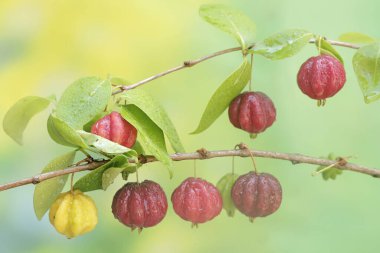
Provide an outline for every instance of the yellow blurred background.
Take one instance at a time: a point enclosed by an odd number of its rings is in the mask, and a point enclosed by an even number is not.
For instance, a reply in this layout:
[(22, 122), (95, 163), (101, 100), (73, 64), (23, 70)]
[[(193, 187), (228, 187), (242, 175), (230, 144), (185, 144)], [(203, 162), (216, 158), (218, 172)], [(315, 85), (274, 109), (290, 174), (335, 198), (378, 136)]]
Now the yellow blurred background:
[[(46, 96), (53, 94), (60, 95), (67, 85), (81, 77), (93, 75), (105, 77), (109, 74), (124, 77), (133, 82), (175, 66), (186, 60), (196, 58), (223, 49), (236, 46), (235, 41), (198, 18), (198, 7), (204, 3), (224, 3), (242, 10), (257, 23), (258, 39), (289, 28), (304, 28), (332, 39), (345, 32), (356, 31), (380, 38), (378, 27), (380, 2), (376, 0), (329, 1), (277, 0), (238, 0), (210, 1), (196, 0), (126, 1), (1, 0), (0, 8), (0, 120), (11, 105), (23, 96), (32, 95)], [(119, 179), (105, 192), (99, 191), (89, 193), (95, 200), (99, 210), (99, 224), (92, 234), (69, 240), (56, 233), (46, 217), (40, 222), (35, 218), (32, 202), (33, 186), (29, 185), (0, 193), (0, 252), (145, 252), (346, 252), (378, 252), (378, 236), (380, 229), (380, 180), (346, 171), (333, 182), (310, 176), (316, 166), (296, 165), (286, 162), (257, 158), (259, 170), (272, 173), (281, 181), (284, 193), (282, 205), (278, 212), (266, 218), (258, 219), (252, 224), (239, 212), (231, 219), (224, 212), (214, 220), (195, 229), (175, 215), (170, 205), (166, 219), (154, 228), (145, 229), (140, 236), (114, 220), (110, 207), (113, 195), (124, 183)], [(239, 53), (222, 56), (192, 68), (162, 78), (143, 86), (163, 104), (176, 126), (187, 151), (193, 151), (201, 147), (209, 149), (229, 149), (243, 141), (253, 148), (283, 152), (296, 152), (325, 157), (330, 151), (342, 156), (355, 156), (352, 162), (374, 167), (379, 166), (379, 115), (380, 101), (366, 106), (352, 70), (351, 60), (354, 50), (337, 48), (345, 60), (348, 81), (342, 91), (320, 108), (298, 90), (295, 77), (299, 67), (307, 58), (318, 53), (311, 44), (297, 56), (281, 61), (272, 62), (259, 56), (255, 57), (253, 88), (268, 93), (276, 105), (278, 114), (276, 123), (253, 142), (245, 133), (232, 127), (225, 113), (210, 129), (198, 135), (188, 135), (194, 130), (211, 94), (230, 72), (242, 61)], [(0, 129), (0, 184), (37, 174), (50, 159), (69, 150), (56, 144), (47, 137), (46, 124), (48, 112), (44, 112), (32, 120), (25, 133), (25, 146), (19, 147)], [(172, 191), (185, 178), (192, 175), (193, 161), (175, 163), (175, 178), (170, 180), (164, 167), (157, 163), (142, 166), (140, 177), (155, 180), (163, 186), (169, 198)], [(198, 175), (214, 183), (231, 169), (231, 157), (197, 162)], [(250, 160), (237, 158), (236, 171), (242, 175), (252, 169)]]

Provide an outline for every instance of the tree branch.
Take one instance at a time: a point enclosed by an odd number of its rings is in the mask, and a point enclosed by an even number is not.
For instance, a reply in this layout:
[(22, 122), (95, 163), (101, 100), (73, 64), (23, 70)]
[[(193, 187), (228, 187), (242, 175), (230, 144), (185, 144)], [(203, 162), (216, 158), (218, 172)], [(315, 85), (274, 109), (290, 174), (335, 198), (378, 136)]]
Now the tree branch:
[[(40, 174), (33, 177), (20, 180), (2, 185), (0, 185), (0, 191), (1, 191), (29, 184), (37, 184), (48, 179), (60, 176), (87, 170), (93, 170), (108, 162), (110, 160), (106, 160), (102, 161), (92, 161), (82, 165), (74, 166), (61, 170)], [(235, 47), (216, 52), (212, 54), (194, 60), (184, 61), (181, 65), (152, 76), (133, 84), (125, 86), (126, 85), (118, 86), (119, 90), (114, 91), (113, 95), (121, 93), (125, 91), (133, 89), (151, 81), (182, 69), (191, 67), (199, 63), (221, 55), (242, 50), (242, 47)], [(303, 163), (327, 166), (334, 164), (336, 161), (324, 159), (298, 154), (280, 153), (267, 151), (251, 150), (252, 156), (285, 160), (289, 160), (294, 164)], [(246, 157), (251, 155), (247, 149), (241, 149), (239, 150), (227, 150), (187, 153), (179, 153), (171, 155), (173, 161), (204, 159), (208, 159), (217, 157), (236, 156)], [(380, 177), (380, 170), (350, 163), (345, 163), (345, 164), (333, 166), (339, 169), (352, 171), (369, 175), (376, 177)], [(361, 48), (359, 46), (349, 43), (331, 40), (327, 40), (330, 44), (355, 49)], [(155, 157), (151, 156), (144, 156), (139, 159), (139, 163), (145, 163), (157, 161)], [(308, 43), (316, 43), (316, 39), (311, 39)], [(255, 45), (253, 44), (247, 48), (252, 49)], [(131, 163), (135, 163), (137, 161), (130, 161)]]
[[(209, 151), (202, 149), (192, 153), (178, 153), (170, 155), (171, 159), (174, 161), (193, 160), (200, 159), (208, 159), (220, 157), (231, 157), (233, 156), (248, 157), (252, 156), (257, 157), (285, 160), (292, 162), (292, 164), (297, 164), (301, 163), (325, 166), (336, 164), (334, 167), (342, 170), (347, 170), (368, 175), (375, 177), (380, 177), (380, 170), (375, 168), (371, 168), (356, 164), (344, 162), (337, 164), (337, 160), (333, 160), (318, 158), (301, 154), (284, 153), (268, 151), (255, 150), (251, 150), (244, 148), (240, 144), (240, 149), (236, 150), (225, 150)], [(73, 166), (63, 170), (55, 171), (41, 174), (28, 178), (5, 184), (0, 186), (0, 191), (2, 191), (21, 186), (29, 184), (37, 184), (48, 179), (77, 172), (89, 170), (93, 170), (107, 163), (110, 160), (105, 160), (103, 161), (93, 161), (83, 165)], [(142, 164), (158, 161), (154, 156), (141, 156), (138, 162)], [(131, 159), (129, 163), (135, 163), (138, 161)]]
[[(197, 64), (215, 57), (229, 53), (243, 50), (241, 47), (235, 47), (216, 52), (198, 59), (185, 61), (180, 65), (165, 71), (152, 76), (130, 85), (122, 85), (118, 87), (120, 89), (113, 92), (113, 95), (115, 95), (123, 92), (129, 90), (136, 88), (142, 85), (159, 78), (174, 72), (187, 68), (191, 67)], [(338, 46), (345, 47), (353, 49), (357, 49), (361, 47), (360, 46), (349, 43), (331, 40), (326, 39), (330, 44)], [(308, 42), (315, 45), (316, 39), (312, 39)], [(248, 49), (252, 49), (255, 45), (254, 44), (250, 46), (249, 45)]]

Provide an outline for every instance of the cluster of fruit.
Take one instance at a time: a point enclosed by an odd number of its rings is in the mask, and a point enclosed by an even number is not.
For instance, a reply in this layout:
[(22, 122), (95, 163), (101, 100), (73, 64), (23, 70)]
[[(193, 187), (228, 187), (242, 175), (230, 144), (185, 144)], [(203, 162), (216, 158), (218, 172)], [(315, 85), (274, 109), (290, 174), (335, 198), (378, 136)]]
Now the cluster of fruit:
[[(282, 189), (278, 180), (273, 176), (267, 173), (259, 173), (253, 171), (239, 177), (235, 174), (227, 174), (221, 179), (216, 187), (207, 181), (200, 178), (190, 177), (183, 181), (172, 193), (171, 199), (175, 213), (183, 219), (195, 225), (209, 221), (219, 215), (223, 207), (231, 217), (236, 208), (251, 219), (258, 217), (264, 217), (273, 213), (280, 207), (282, 199)], [(158, 183), (148, 180), (141, 182), (129, 182), (116, 192), (112, 204), (112, 211), (116, 219), (133, 230), (137, 227), (140, 232), (144, 228), (153, 226), (162, 221), (166, 214), (168, 206), (166, 194)], [(301, 91), (310, 97), (317, 100), (323, 105), (326, 98), (333, 96), (342, 88), (345, 82), (345, 73), (343, 65), (336, 59), (327, 54), (309, 58), (301, 67), (298, 73), (297, 80)], [(59, 232), (70, 238), (91, 231), (97, 223), (97, 213), (95, 205), (91, 199), (77, 190), (61, 194), (50, 209), (50, 221)], [(236, 127), (252, 134), (257, 134), (262, 132), (273, 124), (276, 118), (276, 110), (270, 98), (262, 92), (244, 92), (236, 97), (230, 104), (228, 111), (230, 122)], [(132, 148), (136, 141), (137, 130), (116, 111), (98, 120), (92, 127), (91, 132), (127, 147)]]
[[(328, 55), (323, 54), (318, 56), (309, 58), (307, 61), (302, 64), (297, 76), (297, 83), (302, 92), (310, 97), (310, 98), (318, 100), (318, 105), (324, 105), (326, 99), (335, 95), (344, 85), (346, 78), (344, 67), (340, 61), (333, 57)], [(267, 95), (261, 92), (244, 92), (235, 98), (231, 103), (229, 107), (229, 117), (230, 121), (234, 126), (252, 134), (257, 134), (262, 132), (273, 124), (276, 118), (276, 110), (272, 101)]]
[[(116, 219), (133, 230), (137, 228), (140, 232), (144, 228), (155, 226), (162, 221), (166, 214), (168, 206), (166, 194), (158, 183), (148, 180), (141, 182), (129, 182), (115, 193), (112, 204), (112, 211)], [(228, 197), (232, 200), (236, 208), (252, 220), (257, 217), (264, 217), (274, 212), (280, 207), (282, 199), (282, 191), (281, 186), (277, 179), (270, 174), (264, 173), (248, 172), (250, 173), (240, 176), (234, 183)], [(191, 222), (193, 226), (209, 221), (219, 215), (223, 206), (223, 199), (220, 191), (212, 184), (200, 178), (190, 177), (183, 181), (174, 191), (171, 196), (172, 205), (175, 213), (185, 220)], [(49, 215), (50, 221), (57, 231), (71, 238), (91, 231), (97, 225), (97, 211), (94, 203), (90, 198), (77, 190), (62, 193), (51, 207)]]
[[(220, 214), (223, 206), (228, 210), (232, 206), (226, 202), (233, 202), (233, 206), (252, 219), (256, 217), (264, 217), (274, 212), (279, 208), (282, 198), (282, 192), (280, 184), (271, 174), (251, 172), (238, 178), (218, 185), (220, 189), (203, 179), (192, 177), (186, 179), (175, 189), (171, 196), (174, 211), (183, 219), (195, 225), (211, 220)], [(166, 194), (158, 183), (148, 180), (141, 182), (129, 182), (116, 192), (112, 205), (112, 211), (116, 219), (132, 229), (136, 228), (140, 231), (144, 228), (156, 225), (165, 217), (168, 206)], [(51, 207), (49, 217), (56, 230), (70, 238), (83, 234), (92, 230), (97, 223), (97, 213), (95, 205), (91, 199), (79, 190), (62, 193)], [(134, 145), (137, 134), (137, 130), (116, 111), (98, 120), (92, 127), (92, 133), (96, 134), (130, 148)]]

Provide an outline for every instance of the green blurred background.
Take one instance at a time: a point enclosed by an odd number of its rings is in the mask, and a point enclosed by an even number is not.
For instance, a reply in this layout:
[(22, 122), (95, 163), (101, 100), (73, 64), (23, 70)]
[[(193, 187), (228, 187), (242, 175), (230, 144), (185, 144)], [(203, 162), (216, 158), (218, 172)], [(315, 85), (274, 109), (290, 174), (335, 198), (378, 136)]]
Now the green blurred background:
[[(379, 37), (378, 0), (332, 0), (309, 1), (253, 0), (217, 1), (187, 0), (183, 1), (166, 0), (156, 1), (136, 0), (125, 1), (1, 0), (0, 8), (0, 119), (15, 101), (26, 95), (60, 95), (64, 88), (78, 78), (91, 75), (105, 77), (109, 74), (124, 77), (134, 82), (179, 64), (184, 60), (196, 58), (218, 50), (236, 46), (232, 39), (202, 21), (198, 16), (198, 7), (204, 3), (224, 3), (242, 10), (256, 21), (259, 39), (289, 28), (304, 28), (332, 39), (345, 32), (356, 31)], [(120, 179), (106, 191), (90, 192), (99, 209), (99, 224), (92, 233), (70, 240), (55, 232), (45, 216), (40, 223), (35, 217), (32, 204), (33, 186), (29, 185), (0, 193), (0, 252), (145, 252), (363, 252), (378, 252), (380, 225), (380, 181), (364, 175), (346, 172), (335, 181), (324, 181), (319, 177), (312, 177), (311, 172), (317, 167), (309, 165), (293, 165), (288, 162), (256, 158), (259, 170), (272, 173), (281, 181), (283, 188), (283, 203), (278, 212), (266, 218), (258, 219), (252, 224), (240, 212), (230, 219), (224, 212), (214, 220), (195, 229), (175, 215), (170, 206), (167, 216), (158, 226), (144, 230), (142, 234), (133, 233), (114, 219), (110, 207), (113, 194), (124, 183)], [(231, 149), (236, 143), (244, 142), (257, 149), (285, 152), (298, 152), (316, 156), (326, 156), (330, 151), (343, 156), (354, 155), (353, 162), (375, 167), (379, 165), (379, 116), (380, 101), (366, 106), (352, 70), (351, 57), (355, 51), (344, 48), (338, 49), (346, 61), (347, 83), (342, 91), (321, 108), (299, 91), (295, 80), (299, 66), (309, 57), (318, 53), (311, 44), (297, 56), (281, 61), (272, 62), (257, 55), (254, 67), (254, 89), (266, 92), (274, 101), (278, 112), (276, 124), (253, 141), (244, 133), (231, 126), (225, 112), (210, 129), (200, 135), (188, 135), (194, 129), (209, 98), (220, 82), (240, 64), (240, 53), (229, 54), (149, 83), (144, 87), (162, 103), (175, 123), (187, 151), (192, 151), (202, 147), (209, 149)], [(36, 174), (50, 159), (69, 150), (55, 144), (49, 138), (45, 127), (48, 111), (34, 118), (25, 133), (25, 146), (19, 147), (0, 129), (0, 184)], [(142, 166), (140, 177), (157, 181), (163, 186), (168, 196), (179, 183), (192, 173), (193, 161), (175, 162), (175, 177), (170, 181), (164, 167), (157, 163)], [(231, 169), (231, 157), (197, 162), (198, 175), (214, 183)], [(251, 160), (236, 158), (236, 171), (241, 174), (252, 169)]]

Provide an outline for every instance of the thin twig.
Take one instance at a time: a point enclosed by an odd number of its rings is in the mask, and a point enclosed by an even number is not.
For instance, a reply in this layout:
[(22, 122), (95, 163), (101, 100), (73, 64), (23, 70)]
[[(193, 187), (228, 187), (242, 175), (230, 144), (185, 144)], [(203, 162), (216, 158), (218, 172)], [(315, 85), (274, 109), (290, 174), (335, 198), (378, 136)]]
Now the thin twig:
[[(329, 166), (336, 163), (338, 161), (334, 160), (325, 159), (299, 154), (285, 153), (266, 151), (243, 149), (237, 150), (222, 150), (202, 152), (184, 153), (178, 153), (170, 155), (171, 159), (174, 161), (193, 160), (202, 159), (208, 159), (220, 157), (231, 157), (235, 156), (246, 157), (250, 157), (251, 153), (255, 157), (259, 157), (291, 161), (294, 164), (304, 163), (316, 165)], [(66, 169), (62, 170), (45, 173), (29, 178), (2, 185), (0, 185), (0, 191), (2, 191), (28, 184), (36, 184), (48, 179), (76, 172), (95, 169), (108, 162), (109, 160), (103, 161), (91, 161), (87, 164), (83, 165), (70, 167)], [(347, 163), (340, 165), (339, 163), (333, 167), (343, 170), (347, 170), (368, 175), (375, 177), (380, 177), (380, 169), (366, 167), (361, 165), (351, 163)], [(148, 163), (158, 161), (154, 156), (143, 156), (145, 157), (140, 157), (138, 162), (143, 163)], [(136, 163), (137, 161), (130, 159), (129, 163)]]
[[(185, 61), (180, 65), (165, 71), (152, 76), (130, 85), (124, 85), (117, 87), (120, 89), (113, 92), (113, 95), (115, 95), (123, 92), (129, 90), (136, 88), (142, 85), (164, 76), (177, 71), (197, 65), (197, 64), (215, 57), (233, 52), (240, 51), (243, 49), (240, 47), (235, 47), (216, 52), (198, 59)], [(325, 40), (332, 45), (350, 48), (352, 49), (356, 49), (360, 48), (360, 46), (349, 43), (331, 40)], [(312, 39), (308, 42), (314, 44), (316, 43), (315, 39)], [(247, 50), (254, 49), (254, 45), (250, 45)]]
[[(353, 49), (359, 49), (360, 47), (360, 46), (353, 44), (345, 42), (338, 41), (332, 40), (330, 40), (326, 39), (326, 41), (330, 43), (332, 45), (338, 46), (345, 47)], [(312, 39), (308, 42), (314, 44), (316, 43), (315, 39)]]
[[(170, 69), (147, 78), (133, 84), (125, 86), (120, 86), (119, 89), (121, 89), (114, 92), (113, 91), (113, 95), (115, 95), (121, 93), (121, 92), (133, 89), (139, 86), (171, 73), (187, 68), (191, 67), (197, 64), (215, 57), (218, 56), (232, 52), (239, 51), (241, 50), (241, 47), (233, 47), (235, 48), (231, 48), (219, 51), (209, 55), (202, 57), (198, 59), (185, 61), (180, 65), (176, 67)], [(251, 47), (248, 48), (252, 48), (252, 45)]]
[(65, 175), (82, 171), (91, 170), (95, 169), (108, 162), (108, 160), (104, 161), (94, 161), (84, 165), (75, 166), (67, 168), (63, 170), (55, 171), (50, 172), (37, 175), (33, 177), (20, 180), (11, 183), (5, 184), (0, 186), (0, 191), (3, 191), (8, 189), (17, 187), (29, 184), (37, 184), (48, 179), (49, 179)]

